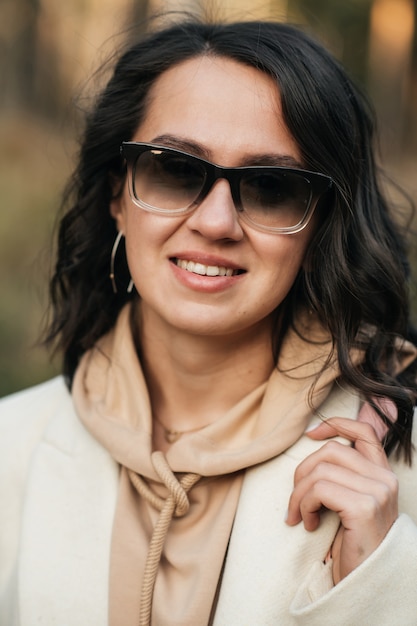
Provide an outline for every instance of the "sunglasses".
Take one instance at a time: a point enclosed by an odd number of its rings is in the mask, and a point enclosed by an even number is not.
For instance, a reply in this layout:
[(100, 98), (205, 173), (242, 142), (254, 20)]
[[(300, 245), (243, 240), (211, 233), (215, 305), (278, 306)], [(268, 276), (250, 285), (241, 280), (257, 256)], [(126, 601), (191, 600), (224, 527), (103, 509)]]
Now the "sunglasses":
[(128, 182), (131, 199), (136, 205), (144, 210), (170, 216), (184, 215), (193, 211), (206, 197), (217, 180), (226, 179), (229, 183), (235, 207), (240, 219), (255, 229), (271, 233), (284, 234), (297, 233), (308, 225), (320, 196), (330, 189), (333, 183), (331, 178), (322, 174), (299, 169), (275, 166), (222, 167), (183, 151), (152, 144), (133, 142), (123, 142), (121, 146), (121, 155), (125, 158), (128, 169)]

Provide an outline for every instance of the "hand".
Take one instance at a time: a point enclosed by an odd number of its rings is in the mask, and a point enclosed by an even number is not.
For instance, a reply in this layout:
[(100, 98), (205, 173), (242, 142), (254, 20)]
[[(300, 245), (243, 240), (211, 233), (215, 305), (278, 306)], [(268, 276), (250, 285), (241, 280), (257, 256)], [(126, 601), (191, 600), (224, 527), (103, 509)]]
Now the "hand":
[(287, 524), (295, 525), (302, 521), (307, 531), (314, 531), (320, 524), (320, 513), (324, 508), (337, 512), (340, 518), (341, 525), (332, 546), (333, 578), (335, 585), (358, 566), (379, 546), (398, 516), (398, 482), (389, 465), (387, 458), (374, 428), (369, 424), (342, 418), (330, 418), (305, 434), (314, 440), (324, 440), (340, 435), (352, 442), (352, 446), (334, 441), (327, 442), (320, 449), (309, 456), (297, 467), (294, 479), (294, 489), (289, 502)]

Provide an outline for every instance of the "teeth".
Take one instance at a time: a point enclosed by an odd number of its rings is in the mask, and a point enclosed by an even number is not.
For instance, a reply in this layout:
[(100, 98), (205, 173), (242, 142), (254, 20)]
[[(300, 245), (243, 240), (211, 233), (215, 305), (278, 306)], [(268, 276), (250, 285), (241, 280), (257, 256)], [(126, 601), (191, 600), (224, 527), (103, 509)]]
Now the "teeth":
[(196, 273), (200, 275), (206, 275), (209, 268), (200, 263), (195, 263), (194, 262), (193, 273)]
[(175, 259), (176, 263), (178, 267), (187, 271), (198, 274), (198, 275), (214, 277), (217, 276), (232, 276), (238, 273), (238, 271), (231, 268), (227, 268), (222, 266), (207, 266), (203, 264), (197, 262), (189, 261), (182, 259)]

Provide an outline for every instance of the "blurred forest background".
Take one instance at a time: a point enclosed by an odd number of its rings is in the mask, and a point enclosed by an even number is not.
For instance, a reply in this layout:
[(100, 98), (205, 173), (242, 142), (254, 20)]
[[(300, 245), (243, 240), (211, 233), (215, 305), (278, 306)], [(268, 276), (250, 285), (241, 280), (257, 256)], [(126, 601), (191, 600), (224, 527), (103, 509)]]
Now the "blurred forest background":
[[(76, 151), (76, 141), (82, 129), (82, 114), (98, 87), (93, 73), (117, 48), (127, 28), (145, 29), (145, 19), (155, 13), (188, 10), (194, 13), (229, 19), (273, 18), (303, 24), (321, 39), (346, 66), (350, 73), (372, 98), (379, 117), (383, 163), (388, 173), (417, 201), (417, 0), (216, 0), (193, 2), (158, 0), (0, 0), (0, 190), (1, 206), (0, 231), (0, 396), (45, 379), (59, 369), (59, 361), (51, 363), (48, 354), (36, 344), (44, 318), (47, 301), (47, 280), (50, 273), (53, 232), (60, 200), (60, 194), (71, 171)], [(412, 249), (413, 264), (417, 265), (415, 244)]]

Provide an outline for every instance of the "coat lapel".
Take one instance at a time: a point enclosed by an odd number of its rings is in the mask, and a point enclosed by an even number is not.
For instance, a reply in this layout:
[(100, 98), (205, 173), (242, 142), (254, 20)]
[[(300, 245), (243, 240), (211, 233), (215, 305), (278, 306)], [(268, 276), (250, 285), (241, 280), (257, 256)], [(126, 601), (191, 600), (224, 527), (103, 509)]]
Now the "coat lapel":
[[(302, 436), (299, 441), (281, 455), (248, 471), (245, 477), (232, 533), (214, 622), (214, 626), (231, 626), (243, 624), (260, 624), (264, 626), (280, 624), (296, 624), (289, 612), (291, 603), (297, 591), (308, 577), (310, 571), (324, 560), (339, 526), (339, 519), (337, 515), (329, 511), (324, 514), (319, 528), (313, 532), (307, 532), (301, 523), (294, 527), (288, 527), (284, 522), (293, 484), (294, 472), (299, 463), (323, 444)], [(350, 391), (336, 386), (320, 409), (320, 413), (323, 418), (334, 416), (356, 418), (359, 407), (359, 398)]]
[(33, 459), (23, 515), (20, 557), (19, 592), (20, 622), (23, 626), (41, 623), (47, 625), (85, 624), (101, 626), (107, 623), (109, 554), (118, 483), (118, 467), (108, 454), (86, 431), (74, 413), (72, 402), (68, 397), (61, 406), (59, 412), (51, 421)]

